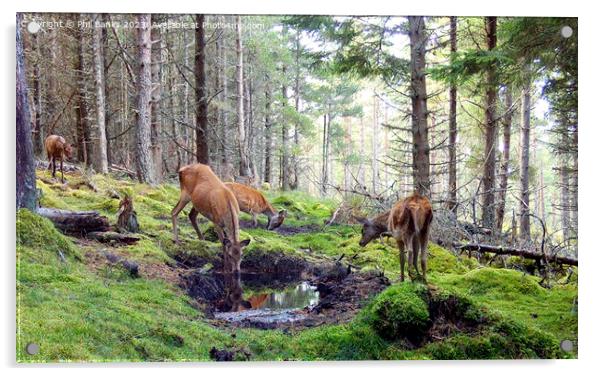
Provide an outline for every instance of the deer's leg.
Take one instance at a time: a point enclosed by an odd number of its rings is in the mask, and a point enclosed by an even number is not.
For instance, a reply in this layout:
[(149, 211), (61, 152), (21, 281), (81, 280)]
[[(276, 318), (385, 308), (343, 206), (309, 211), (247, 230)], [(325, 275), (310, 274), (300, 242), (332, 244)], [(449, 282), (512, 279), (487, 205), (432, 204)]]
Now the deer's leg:
[(190, 220), (192, 225), (196, 232), (200, 240), (205, 240), (203, 235), (198, 226), (197, 219), (199, 212), (193, 207), (190, 212), (188, 216)]
[(192, 199), (187, 195), (182, 193), (178, 202), (174, 208), (171, 213), (172, 219), (172, 225), (174, 236), (174, 242), (179, 242), (178, 236), (177, 223), (177, 216), (190, 201)]
[(413, 236), (411, 241), (412, 245), (412, 266), (413, 266), (416, 273), (416, 277), (421, 275), (418, 267), (418, 259), (419, 255), (421, 252), (421, 247), (420, 240), (418, 234), (417, 234)]
[(64, 171), (63, 164), (63, 160), (61, 157), (60, 161), (61, 177), (61, 182), (64, 183)]
[(422, 231), (420, 234), (421, 258), (421, 265), (424, 282), (426, 283), (427, 266), (428, 248), (428, 241), (429, 233), (428, 228), (426, 231)]
[(402, 283), (404, 280), (404, 270), (405, 266), (406, 252), (404, 242), (400, 240), (397, 240), (397, 243), (400, 255), (400, 279)]
[(253, 226), (256, 227), (258, 226), (257, 215), (257, 213), (253, 212), (252, 211)]
[(55, 178), (56, 176), (56, 161), (54, 157), (52, 157), (52, 162), (51, 160), (52, 166), (52, 177)]
[(222, 245), (223, 255), (223, 272), (227, 274), (232, 273), (232, 260), (228, 247), (225, 246), (223, 242), (225, 238), (224, 232), (222, 228), (218, 225), (214, 225), (215, 230), (218, 236), (219, 240)]

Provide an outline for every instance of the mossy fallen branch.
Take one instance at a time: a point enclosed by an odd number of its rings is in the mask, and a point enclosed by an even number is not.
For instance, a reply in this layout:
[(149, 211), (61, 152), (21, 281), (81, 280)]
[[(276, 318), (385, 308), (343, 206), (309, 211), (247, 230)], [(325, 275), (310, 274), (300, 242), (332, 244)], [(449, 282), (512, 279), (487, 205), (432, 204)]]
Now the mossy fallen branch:
[(554, 255), (545, 255), (542, 253), (533, 252), (531, 251), (507, 247), (473, 243), (464, 244), (458, 243), (453, 243), (453, 247), (459, 250), (475, 251), (482, 253), (492, 253), (500, 255), (508, 255), (519, 256), (527, 259), (540, 260), (547, 259), (548, 263), (562, 264), (567, 265), (578, 266), (578, 260), (574, 258)]

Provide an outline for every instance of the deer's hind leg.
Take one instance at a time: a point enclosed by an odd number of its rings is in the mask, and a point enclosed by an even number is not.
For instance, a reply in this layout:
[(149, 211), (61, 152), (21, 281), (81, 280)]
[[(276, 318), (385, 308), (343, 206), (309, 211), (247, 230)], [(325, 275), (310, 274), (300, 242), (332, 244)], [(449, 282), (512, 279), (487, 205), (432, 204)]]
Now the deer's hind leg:
[(200, 240), (205, 240), (203, 235), (198, 226), (197, 219), (199, 212), (193, 207), (190, 212), (188, 216), (190, 221)]
[(428, 248), (428, 245), (429, 229), (427, 228), (428, 229), (423, 229), (420, 234), (420, 247), (421, 265), (423, 277), (424, 282), (426, 283), (427, 266)]
[(400, 262), (400, 279), (402, 283), (404, 280), (404, 272), (406, 257), (405, 243), (401, 240), (397, 240), (397, 245), (399, 250)]
[(413, 279), (420, 276), (421, 275), (418, 267), (418, 258), (421, 251), (421, 247), (420, 245), (419, 238), (417, 235), (413, 235), (410, 241), (412, 250), (411, 255), (412, 259), (411, 262), (411, 266), (414, 270), (416, 274), (414, 278)]

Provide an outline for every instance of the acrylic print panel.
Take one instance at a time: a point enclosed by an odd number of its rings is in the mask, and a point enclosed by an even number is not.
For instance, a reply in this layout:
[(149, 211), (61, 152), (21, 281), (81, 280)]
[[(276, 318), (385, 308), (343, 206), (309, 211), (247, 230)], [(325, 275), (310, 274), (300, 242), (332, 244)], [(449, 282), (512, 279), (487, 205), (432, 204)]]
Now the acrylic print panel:
[(261, 361), (292, 360), (513, 359), (577, 358), (577, 183), (577, 18), (375, 16), (270, 16), (170, 14), (68, 14), (26, 13), (17, 15), (17, 345), (17, 362)]

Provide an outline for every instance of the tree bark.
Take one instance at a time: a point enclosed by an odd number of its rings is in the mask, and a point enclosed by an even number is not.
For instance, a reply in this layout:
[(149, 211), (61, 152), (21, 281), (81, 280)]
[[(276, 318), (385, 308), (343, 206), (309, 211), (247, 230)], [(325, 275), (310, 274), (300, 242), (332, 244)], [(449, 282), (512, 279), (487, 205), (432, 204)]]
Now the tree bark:
[[(163, 64), (162, 59), (162, 52), (163, 46), (161, 28), (152, 28), (151, 33), (152, 46), (151, 49), (151, 65), (152, 88), (151, 99), (152, 103), (151, 108), (151, 148), (153, 161), (155, 170), (155, 181), (160, 182), (163, 177), (162, 150), (161, 146), (162, 118), (161, 110), (162, 92), (162, 69)], [(152, 24), (162, 22), (160, 16), (154, 14), (151, 16)]]
[[(101, 42), (102, 38), (102, 28), (98, 27), (93, 27), (93, 41), (92, 41), (94, 61), (93, 65), (95, 81), (94, 79), (96, 106), (96, 134), (95, 151), (93, 161), (93, 165), (96, 171), (104, 174), (108, 173), (107, 143), (106, 130), (106, 120), (105, 87), (104, 62)], [(96, 15), (94, 19), (98, 20), (101, 15)]]
[[(78, 53), (75, 65), (78, 91), (77, 98), (76, 115), (77, 159), (86, 165), (90, 164), (92, 154), (90, 138), (90, 133), (88, 121), (88, 106), (86, 98), (85, 73), (85, 36), (84, 31), (77, 26), (76, 31), (78, 42)], [(85, 16), (81, 15), (79, 20), (83, 20)]]
[(372, 145), (371, 156), (372, 178), (372, 193), (376, 195), (378, 190), (379, 176), (378, 159), (380, 147), (380, 128), (378, 118), (379, 114), (378, 97), (374, 94), (373, 101), (373, 126)]
[(34, 156), (31, 129), (31, 123), (28, 99), (25, 66), (24, 48), (21, 30), (22, 14), (17, 12), (16, 21), (16, 127), (16, 208), (26, 208), (33, 211), (36, 211), (36, 182), (34, 162)]
[[(485, 119), (485, 140), (483, 172), (483, 194), (482, 225), (487, 228), (494, 228), (495, 224), (495, 193), (496, 147), (495, 143), (496, 139), (497, 128), (496, 113), (495, 115), (497, 93), (496, 76), (496, 69), (494, 65), (487, 67), (486, 76), (486, 90), (485, 94), (486, 98)], [(485, 17), (485, 25), (488, 51), (494, 50), (497, 44), (497, 17)]]
[(151, 95), (152, 90), (151, 69), (151, 18), (150, 14), (141, 14), (137, 16), (139, 27), (137, 30), (138, 54), (138, 68), (137, 87), (138, 91), (137, 104), (138, 109), (136, 127), (136, 157), (137, 173), (140, 181), (145, 183), (152, 184), (156, 184), (154, 165), (151, 150), (151, 104), (152, 100)]
[(205, 66), (205, 50), (206, 44), (203, 24), (205, 20), (205, 15), (196, 15), (197, 26), (195, 34), (196, 38), (195, 65), (195, 85), (196, 107), (196, 156), (197, 162), (209, 165), (209, 159), (208, 136), (207, 130), (208, 126), (208, 111), (207, 90)]
[(531, 96), (530, 92), (531, 88), (530, 67), (526, 64), (524, 69), (525, 77), (525, 81), (523, 85), (521, 96), (521, 151), (520, 174), (520, 200), (519, 204), (520, 208), (519, 212), (520, 214), (520, 236), (525, 240), (530, 240), (530, 218), (529, 214), (530, 210), (529, 174), (530, 138), (530, 118)]
[(241, 17), (236, 15), (236, 52), (237, 62), (236, 66), (237, 88), (237, 117), (238, 133), (239, 161), (239, 173), (241, 177), (251, 177), (252, 175), (250, 167), (245, 128), (244, 109), (243, 57), (242, 36), (242, 32)]
[(224, 172), (229, 163), (228, 152), (228, 147), (229, 143), (227, 131), (230, 125), (229, 120), (229, 110), (228, 106), (229, 102), (229, 96), (228, 91), (229, 87), (227, 69), (228, 56), (227, 53), (227, 47), (226, 43), (227, 39), (224, 38), (221, 45), (222, 59), (222, 75), (223, 83), (222, 100), (223, 106), (222, 115), (223, 123), (221, 127), (221, 137), (222, 141), (221, 156), (221, 164)]
[(500, 182), (498, 204), (496, 214), (496, 228), (499, 232), (502, 230), (505, 213), (506, 201), (506, 195), (508, 184), (510, 156), (510, 147), (513, 109), (512, 108), (512, 96), (511, 87), (507, 86), (505, 90), (505, 113), (502, 121), (503, 129), (503, 146), (502, 159), (500, 167)]
[(538, 260), (542, 260), (547, 259), (547, 263), (563, 264), (565, 265), (578, 266), (578, 260), (570, 257), (556, 256), (550, 256), (540, 253), (528, 250), (481, 244), (474, 244), (472, 243), (468, 244), (454, 243), (453, 245), (455, 249), (461, 250), (474, 251), (482, 253), (493, 253), (499, 255), (508, 255), (519, 256), (527, 259)]
[(35, 118), (33, 124), (33, 131), (32, 129), (33, 136), (34, 154), (39, 155), (43, 155), (44, 149), (43, 140), (44, 142), (44, 132), (43, 132), (41, 119), (42, 113), (42, 93), (40, 75), (40, 64), (39, 59), (41, 59), (41, 54), (39, 42), (39, 38), (37, 33), (31, 34), (32, 46), (32, 50), (36, 50), (37, 54), (33, 61), (33, 96), (34, 114)]
[(271, 104), (272, 100), (270, 88), (269, 84), (266, 83), (265, 94), (265, 101), (266, 99), (265, 108), (265, 160), (264, 177), (264, 181), (272, 185), (272, 164), (273, 142), (272, 134), (271, 109)]
[(430, 195), (430, 154), (428, 134), (427, 109), (427, 94), (425, 74), (426, 60), (425, 62), (426, 44), (426, 40), (424, 18), (420, 16), (409, 16), (409, 27), (411, 55), (411, 88), (412, 110), (413, 160), (413, 168), (414, 188), (417, 193), (424, 195)]
[[(289, 134), (289, 128), (287, 123), (287, 119), (283, 118), (282, 122), (281, 127), (281, 139), (282, 143), (281, 146), (282, 150), (281, 155), (281, 169), (280, 173), (281, 187), (283, 191), (291, 190), (290, 189), (289, 171), (290, 167), (290, 154), (288, 142)], [(283, 116), (284, 118), (286, 107), (288, 103), (288, 98), (287, 87), (285, 83), (283, 83), (282, 88), (282, 100)], [(287, 66), (283, 65), (282, 70), (283, 76), (286, 76), (286, 67)]]
[[(456, 150), (457, 128), (457, 87), (454, 81), (451, 85), (449, 91), (449, 153), (448, 176), (448, 191), (449, 193), (447, 207), (456, 217), (457, 213), (457, 161)], [(454, 61), (457, 50), (457, 17), (453, 16), (450, 19), (450, 51), (451, 55), (450, 60)]]

